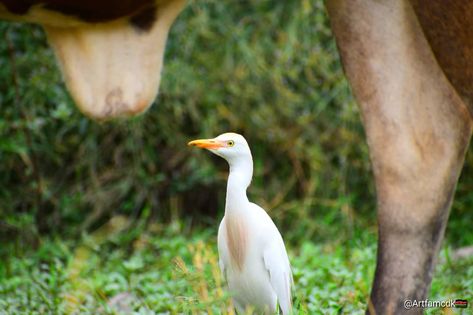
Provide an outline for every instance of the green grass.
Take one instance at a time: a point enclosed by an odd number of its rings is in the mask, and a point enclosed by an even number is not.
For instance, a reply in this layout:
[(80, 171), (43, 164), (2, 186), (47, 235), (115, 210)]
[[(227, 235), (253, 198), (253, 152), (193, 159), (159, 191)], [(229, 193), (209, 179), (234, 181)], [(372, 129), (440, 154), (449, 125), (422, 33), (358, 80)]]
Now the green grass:
[[(189, 231), (185, 225), (177, 221), (167, 226), (154, 224), (145, 229), (139, 224), (131, 230), (126, 230), (126, 221), (118, 216), (92, 235), (83, 235), (79, 242), (69, 242), (52, 238), (42, 239), (37, 251), (16, 249), (19, 255), (0, 262), (0, 314), (218, 314), (228, 314), (232, 310), (228, 293), (218, 270), (216, 246), (216, 229)], [(360, 229), (352, 239), (315, 244), (309, 240), (287, 245), (293, 269), (295, 283), (294, 306), (297, 314), (363, 314), (372, 281), (376, 249), (375, 233)], [(473, 259), (451, 261), (443, 259), (443, 263), (438, 266), (432, 286), (431, 299), (444, 299), (467, 298), (471, 304), (473, 283)], [(113, 299), (119, 294), (127, 300), (125, 307), (111, 306)], [(443, 310), (431, 309), (428, 314), (442, 314)], [(440, 254), (445, 258), (449, 251), (446, 245)]]

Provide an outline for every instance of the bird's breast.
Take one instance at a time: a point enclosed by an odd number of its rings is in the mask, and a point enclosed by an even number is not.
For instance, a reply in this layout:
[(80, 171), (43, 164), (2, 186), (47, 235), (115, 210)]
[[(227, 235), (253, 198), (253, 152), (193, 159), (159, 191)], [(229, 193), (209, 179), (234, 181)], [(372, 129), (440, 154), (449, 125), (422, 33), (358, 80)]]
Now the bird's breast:
[(226, 232), (226, 237), (227, 245), (230, 255), (231, 264), (236, 267), (241, 271), (244, 265), (246, 256), (248, 252), (248, 226), (243, 218), (233, 215), (227, 216), (226, 214), (225, 218)]

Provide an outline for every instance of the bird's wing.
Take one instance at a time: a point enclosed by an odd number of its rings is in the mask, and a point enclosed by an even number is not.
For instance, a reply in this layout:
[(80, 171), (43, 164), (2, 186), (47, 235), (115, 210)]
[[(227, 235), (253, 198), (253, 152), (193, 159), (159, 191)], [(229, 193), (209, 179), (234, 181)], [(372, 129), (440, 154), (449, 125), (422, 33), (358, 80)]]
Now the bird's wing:
[(222, 276), (225, 282), (227, 282), (226, 272), (225, 271), (225, 267), (223, 262), (220, 258), (218, 262), (221, 273)]
[(222, 275), (225, 281), (227, 280), (226, 277), (225, 267), (224, 260), (228, 254), (226, 246), (225, 233), (224, 228), (225, 230), (225, 227), (224, 220), (222, 220), (219, 227), (218, 232), (218, 242), (219, 262), (219, 267)]
[(281, 242), (275, 241), (271, 242), (271, 245), (264, 251), (263, 256), (265, 267), (269, 271), (271, 284), (277, 295), (278, 301), (284, 315), (289, 314), (292, 307), (291, 297), (292, 274), (286, 251), (281, 239)]

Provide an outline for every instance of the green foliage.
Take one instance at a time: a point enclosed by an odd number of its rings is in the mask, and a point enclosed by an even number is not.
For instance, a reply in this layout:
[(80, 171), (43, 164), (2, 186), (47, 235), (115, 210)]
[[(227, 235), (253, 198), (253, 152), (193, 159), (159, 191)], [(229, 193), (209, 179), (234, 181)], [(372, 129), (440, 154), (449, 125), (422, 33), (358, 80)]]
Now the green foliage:
[[(33, 227), (16, 225), (16, 215), (36, 216), (39, 227), (65, 233), (96, 226), (117, 212), (139, 218), (144, 208), (151, 209), (154, 218), (191, 217), (194, 221), (212, 224), (222, 209), (226, 163), (201, 152), (188, 149), (185, 145), (191, 138), (215, 136), (226, 131), (236, 131), (244, 134), (252, 146), (255, 163), (255, 177), (250, 192), (252, 198), (267, 209), (288, 230), (292, 231), (291, 238), (309, 237), (315, 240), (325, 240), (341, 233), (351, 238), (353, 225), (366, 220), (372, 225), (374, 214), (374, 193), (366, 146), (357, 110), (342, 73), (322, 1), (279, 2), (259, 1), (228, 3), (207, 0), (191, 2), (176, 22), (169, 37), (160, 96), (148, 113), (137, 118), (98, 124), (80, 114), (68, 96), (42, 30), (37, 26), (1, 23), (0, 28), (6, 39), (0, 42), (0, 208), (7, 223), (21, 229)], [(469, 196), (471, 176), (466, 175), (460, 185), (460, 195), (456, 202), (453, 222), (453, 240), (462, 244), (472, 243), (473, 235), (455, 234), (473, 219), (470, 209), (473, 201)]]
[[(127, 233), (116, 233), (112, 236), (99, 241), (95, 236), (85, 237), (77, 244), (65, 243), (59, 240), (46, 239), (36, 252), (22, 258), (12, 257), (8, 268), (0, 264), (0, 314), (185, 314), (231, 314), (231, 303), (218, 269), (215, 236), (216, 230), (185, 232), (182, 224), (175, 222), (167, 227), (155, 223), (147, 232), (140, 231), (140, 237), (130, 244)], [(374, 271), (375, 249), (375, 234), (365, 231), (356, 239), (337, 245), (318, 245), (304, 240), (298, 248), (288, 248), (295, 279), (294, 302), (295, 314), (364, 314)], [(441, 250), (442, 261), (434, 278), (430, 300), (444, 300), (471, 297), (473, 259), (450, 261), (444, 259), (446, 250)], [(429, 309), (426, 314), (440, 314), (440, 309)]]
[[(20, 213), (35, 214), (41, 226), (63, 233), (96, 226), (117, 212), (139, 218), (144, 207), (151, 209), (154, 218), (167, 219), (178, 216), (191, 217), (201, 223), (212, 223), (221, 213), (227, 167), (225, 163), (185, 147), (191, 138), (215, 136), (226, 131), (244, 133), (252, 146), (255, 163), (255, 179), (250, 191), (252, 198), (272, 211), (272, 215), (293, 232), (294, 239), (306, 236), (323, 239), (340, 232), (341, 223), (352, 225), (357, 212), (372, 218), (374, 193), (369, 176), (369, 165), (358, 114), (342, 74), (322, 2), (281, 2), (259, 1), (228, 3), (213, 1), (197, 1), (190, 4), (173, 27), (167, 49), (161, 91), (155, 105), (142, 117), (99, 124), (89, 120), (80, 114), (67, 94), (43, 33), (39, 27), (1, 23), (0, 27), (8, 40), (0, 42), (0, 94), (2, 98), (0, 169), (0, 204), (7, 217)], [(16, 69), (18, 95), (13, 80), (13, 65)]]

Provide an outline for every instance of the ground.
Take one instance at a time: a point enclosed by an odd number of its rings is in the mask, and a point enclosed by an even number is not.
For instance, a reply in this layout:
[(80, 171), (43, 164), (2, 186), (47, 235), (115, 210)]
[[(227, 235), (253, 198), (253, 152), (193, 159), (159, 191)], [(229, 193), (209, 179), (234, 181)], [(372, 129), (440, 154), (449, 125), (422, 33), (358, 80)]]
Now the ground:
[[(118, 217), (91, 235), (83, 235), (79, 241), (65, 241), (58, 238), (48, 237), (41, 240), (36, 251), (17, 247), (18, 257), (13, 256), (0, 262), (0, 314), (232, 314), (231, 303), (218, 269), (217, 258), (216, 229), (189, 229), (180, 221), (169, 225), (152, 224), (146, 228), (139, 224), (129, 231), (124, 227), (127, 221)], [(287, 244), (295, 280), (294, 305), (297, 314), (364, 314), (375, 265), (376, 241), (375, 232), (367, 230), (355, 232), (353, 238), (342, 243), (338, 240), (315, 245), (309, 239), (296, 244)], [(454, 260), (449, 258), (453, 250), (446, 243), (440, 253), (440, 263), (437, 267), (430, 296), (430, 300), (467, 299), (472, 303), (473, 273), (473, 259)], [(469, 310), (448, 309), (429, 309), (426, 314), (467, 314)]]

